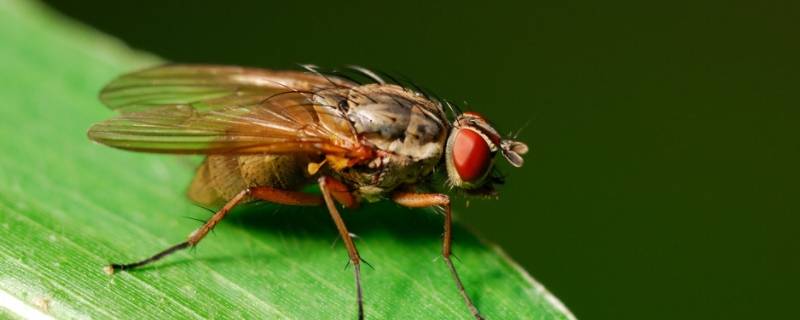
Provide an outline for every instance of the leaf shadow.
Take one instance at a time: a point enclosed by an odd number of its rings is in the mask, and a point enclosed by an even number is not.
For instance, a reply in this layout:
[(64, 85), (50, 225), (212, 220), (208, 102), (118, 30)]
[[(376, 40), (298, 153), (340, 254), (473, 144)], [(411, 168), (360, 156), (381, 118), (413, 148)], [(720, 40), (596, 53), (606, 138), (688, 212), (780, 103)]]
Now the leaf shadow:
[[(424, 209), (408, 209), (387, 201), (375, 203), (366, 203), (356, 209), (340, 209), (340, 213), (345, 221), (349, 231), (357, 236), (357, 243), (361, 240), (369, 242), (370, 237), (375, 236), (401, 241), (405, 246), (428, 248), (441, 246), (443, 229), (443, 215), (434, 210)], [(260, 202), (239, 206), (223, 222), (253, 233), (289, 235), (330, 240), (331, 246), (341, 245), (341, 240), (328, 212), (325, 207), (300, 207), (284, 206)], [(138, 268), (137, 271), (149, 271), (162, 270), (199, 262), (214, 264), (236, 263), (246, 256), (250, 260), (267, 260), (277, 258), (270, 254), (234, 253), (228, 253), (210, 256), (204, 255), (170, 259)], [(478, 238), (459, 224), (453, 223), (454, 262), (459, 263), (458, 248), (478, 248), (484, 246)]]
[[(427, 209), (408, 209), (387, 201), (373, 203), (364, 203), (359, 209), (339, 209), (340, 213), (349, 231), (367, 242), (371, 235), (388, 236), (409, 245), (418, 245), (436, 243), (441, 243), (443, 228), (443, 215), (435, 211)], [(338, 239), (338, 233), (326, 208), (322, 207), (292, 207), (261, 203), (252, 203), (232, 212), (228, 222), (237, 227), (246, 229), (252, 232), (281, 233), (302, 232), (304, 236), (332, 239)], [(478, 238), (459, 224), (453, 223), (453, 241), (460, 247), (478, 247), (482, 245)]]

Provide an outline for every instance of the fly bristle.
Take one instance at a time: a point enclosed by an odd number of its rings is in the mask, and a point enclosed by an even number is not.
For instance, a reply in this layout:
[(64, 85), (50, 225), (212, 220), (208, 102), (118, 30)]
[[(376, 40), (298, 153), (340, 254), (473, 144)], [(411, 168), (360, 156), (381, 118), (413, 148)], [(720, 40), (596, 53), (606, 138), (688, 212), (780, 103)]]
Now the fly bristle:
[(372, 80), (376, 83), (381, 84), (386, 84), (386, 81), (382, 78), (376, 73), (369, 69), (360, 66), (354, 65), (350, 65), (346, 67), (357, 72), (361, 75)]

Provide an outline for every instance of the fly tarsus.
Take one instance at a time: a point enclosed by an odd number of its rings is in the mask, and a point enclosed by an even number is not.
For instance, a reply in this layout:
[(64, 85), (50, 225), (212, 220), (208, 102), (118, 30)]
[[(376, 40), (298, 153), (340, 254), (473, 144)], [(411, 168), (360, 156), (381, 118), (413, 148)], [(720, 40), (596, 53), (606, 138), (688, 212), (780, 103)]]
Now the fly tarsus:
[(112, 263), (108, 265), (104, 268), (104, 272), (109, 275), (113, 274), (118, 271), (125, 271), (134, 269), (150, 264), (159, 260), (173, 253), (191, 246), (191, 244), (187, 241), (185, 241), (180, 243), (166, 249), (150, 257), (143, 260), (132, 263), (126, 264), (120, 264)]

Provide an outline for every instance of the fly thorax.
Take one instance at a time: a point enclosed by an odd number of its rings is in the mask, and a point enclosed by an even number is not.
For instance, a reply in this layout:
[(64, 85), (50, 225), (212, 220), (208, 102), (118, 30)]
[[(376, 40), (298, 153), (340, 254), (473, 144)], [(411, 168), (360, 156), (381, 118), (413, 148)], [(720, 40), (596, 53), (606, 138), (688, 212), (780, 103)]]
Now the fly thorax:
[(439, 158), (442, 152), (445, 134), (445, 118), (439, 105), (417, 93), (396, 85), (380, 84), (370, 84), (351, 89), (347, 99), (347, 118), (352, 122), (356, 132), (380, 149), (388, 153), (407, 158), (411, 162), (432, 158)]

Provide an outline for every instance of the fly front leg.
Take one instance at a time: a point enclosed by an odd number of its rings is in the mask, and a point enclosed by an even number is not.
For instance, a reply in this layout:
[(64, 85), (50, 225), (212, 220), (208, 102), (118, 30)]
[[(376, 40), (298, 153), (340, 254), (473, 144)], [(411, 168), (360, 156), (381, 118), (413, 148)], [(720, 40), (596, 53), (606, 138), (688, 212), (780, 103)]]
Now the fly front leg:
[(234, 207), (250, 196), (261, 200), (278, 204), (305, 206), (317, 206), (322, 204), (322, 199), (321, 197), (300, 192), (277, 189), (269, 187), (250, 187), (240, 192), (230, 200), (199, 228), (192, 232), (185, 241), (172, 246), (146, 259), (132, 263), (124, 264), (119, 264), (113, 263), (105, 268), (106, 273), (112, 274), (116, 271), (135, 269), (155, 262), (173, 253), (183, 249), (196, 246)]
[(457, 272), (451, 260), (452, 226), (452, 219), (449, 195), (434, 193), (420, 193), (398, 192), (392, 196), (393, 201), (403, 206), (411, 208), (423, 208), (435, 206), (439, 206), (443, 207), (445, 212), (444, 223), (444, 231), (442, 247), (442, 255), (453, 277), (457, 287), (467, 306), (474, 317), (479, 320), (484, 319), (480, 314), (467, 293)]
[(363, 298), (361, 283), (360, 267), (361, 259), (350, 234), (334, 203), (334, 199), (346, 207), (353, 207), (358, 204), (357, 200), (344, 184), (330, 177), (323, 176), (319, 178), (318, 183), (323, 196), (324, 201), (346, 247), (349, 257), (354, 269), (358, 310), (358, 320), (364, 319)]

